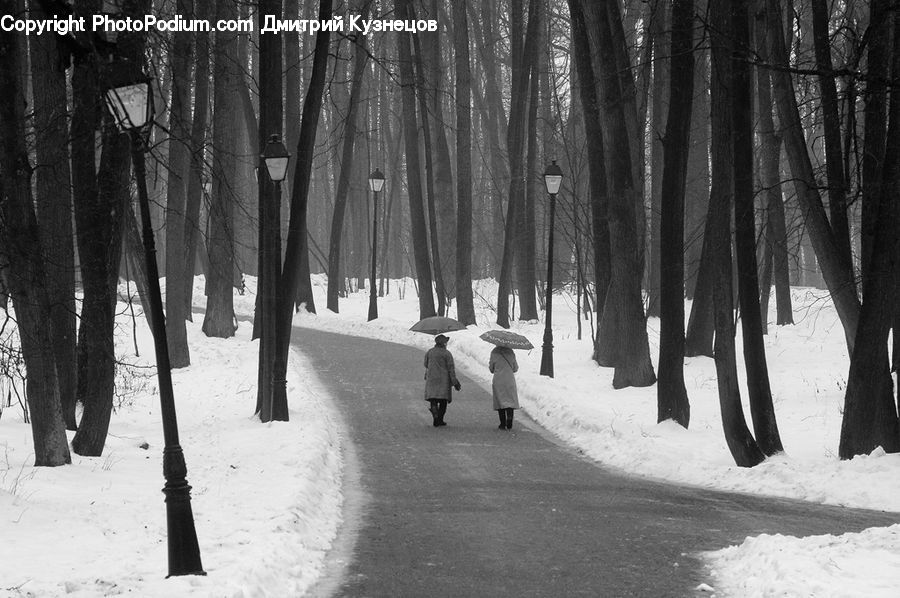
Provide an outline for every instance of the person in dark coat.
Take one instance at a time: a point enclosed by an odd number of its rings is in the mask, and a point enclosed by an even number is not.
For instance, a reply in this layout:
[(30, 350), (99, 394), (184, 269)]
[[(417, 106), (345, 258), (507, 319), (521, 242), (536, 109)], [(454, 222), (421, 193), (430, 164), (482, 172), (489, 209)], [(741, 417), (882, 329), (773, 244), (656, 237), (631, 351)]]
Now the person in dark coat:
[(426, 387), (425, 392), (425, 398), (430, 404), (430, 410), (433, 416), (433, 425), (437, 427), (446, 425), (444, 418), (448, 404), (452, 401), (452, 387), (459, 391), (462, 387), (456, 376), (453, 355), (445, 348), (449, 339), (446, 335), (441, 334), (435, 337), (435, 346), (427, 352), (424, 359)]
[(519, 368), (512, 348), (497, 346), (490, 352), (489, 369), (493, 376), (492, 384), (493, 408), (498, 412), (500, 421), (499, 428), (509, 430), (512, 426), (514, 409), (519, 408), (516, 380), (514, 375)]

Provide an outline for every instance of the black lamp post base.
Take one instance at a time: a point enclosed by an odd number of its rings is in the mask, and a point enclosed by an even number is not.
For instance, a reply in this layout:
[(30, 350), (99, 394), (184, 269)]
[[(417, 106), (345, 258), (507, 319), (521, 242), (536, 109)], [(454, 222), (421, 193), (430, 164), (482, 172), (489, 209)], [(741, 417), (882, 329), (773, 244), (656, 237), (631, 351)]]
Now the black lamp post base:
[(169, 572), (167, 577), (187, 575), (206, 575), (202, 565), (198, 541), (194, 523), (190, 498), (190, 486), (185, 482), (178, 486), (171, 486), (167, 483), (163, 491), (166, 497), (168, 548), (168, 560)]
[(543, 344), (542, 347), (542, 354), (540, 370), (540, 375), (554, 378), (554, 376), (552, 333), (545, 331)]

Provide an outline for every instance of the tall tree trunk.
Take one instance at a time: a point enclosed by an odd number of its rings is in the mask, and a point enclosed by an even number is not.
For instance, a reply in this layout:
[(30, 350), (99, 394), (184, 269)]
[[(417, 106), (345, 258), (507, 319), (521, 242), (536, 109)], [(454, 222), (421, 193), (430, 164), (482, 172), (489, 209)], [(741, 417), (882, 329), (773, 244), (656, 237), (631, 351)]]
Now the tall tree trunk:
[(753, 467), (766, 458), (748, 429), (742, 408), (737, 375), (733, 312), (732, 267), (730, 240), (730, 204), (734, 189), (732, 157), (732, 100), (730, 47), (732, 43), (730, 11), (732, 3), (744, 0), (710, 0), (710, 18), (709, 27), (712, 65), (711, 74), (711, 187), (709, 213), (710, 222), (706, 231), (710, 250), (709, 254), (712, 266), (715, 325), (715, 358), (720, 408), (726, 442), (736, 464), (742, 467)]
[(526, 144), (527, 96), (529, 87), (530, 65), (536, 57), (536, 45), (531, 43), (527, 50), (523, 40), (536, 39), (538, 20), (536, 16), (537, 0), (529, 0), (527, 29), (523, 24), (522, 0), (513, 0), (511, 8), (511, 44), (512, 80), (511, 101), (507, 134), (510, 180), (499, 283), (497, 305), (497, 324), (504, 328), (509, 327), (509, 296), (511, 288), (514, 256), (519, 239), (517, 221), (524, 207), (525, 183), (524, 153)]
[(661, 228), (663, 163), (664, 157), (664, 135), (667, 130), (667, 118), (671, 80), (671, 70), (670, 63), (672, 59), (668, 12), (669, 1), (655, 9), (652, 20), (653, 66), (652, 121), (650, 129), (651, 159), (651, 177), (649, 255), (647, 261), (647, 289), (648, 299), (647, 316), (659, 317), (661, 313), (661, 270)]
[[(404, 137), (412, 242), (417, 249), (414, 253), (416, 273), (418, 287), (420, 318), (435, 315), (434, 299), (432, 289), (432, 272), (427, 253), (422, 250), (428, 246), (428, 237), (423, 195), (421, 185), (421, 170), (419, 161), (415, 89), (410, 35), (401, 32), (397, 36), (398, 44), (398, 54), (402, 100)], [(409, 19), (411, 0), (395, 0), (395, 10), (399, 19)]]
[[(273, 368), (273, 379), (278, 382), (273, 388), (272, 414), (273, 420), (288, 421), (288, 406), (285, 381), (290, 343), (294, 302), (299, 281), (304, 276), (309, 280), (309, 271), (301, 272), (301, 252), (307, 252), (307, 212), (311, 173), (314, 156), (316, 133), (320, 116), (325, 85), (330, 39), (330, 31), (319, 31), (316, 35), (312, 69), (302, 112), (292, 187), (289, 231), (286, 244), (284, 263), (278, 293), (276, 320), (277, 335), (275, 360)], [(332, 0), (320, 0), (318, 19), (322, 22), (332, 19)]]
[[(594, 278), (595, 290), (595, 310), (599, 321), (603, 313), (610, 280), (610, 248), (608, 214), (608, 203), (603, 134), (601, 125), (596, 83), (591, 63), (591, 55), (584, 19), (579, 3), (575, 0), (568, 1), (572, 22), (572, 34), (573, 56), (578, 76), (578, 91), (583, 113), (588, 160), (591, 215), (591, 231), (593, 235)], [(594, 336), (594, 360), (598, 359), (599, 336)]]
[[(193, 281), (198, 253), (197, 246), (201, 228), (200, 210), (204, 193), (204, 176), (206, 133), (208, 123), (210, 71), (209, 43), (210, 35), (205, 32), (195, 33), (196, 52), (194, 94), (194, 110), (191, 124), (190, 151), (190, 162), (185, 213), (184, 252), (185, 279), (187, 284), (185, 291), (185, 318), (192, 322), (193, 290)], [(197, 18), (208, 18), (207, 6), (205, 2), (197, 2), (195, 8)]]
[[(57, 37), (51, 34), (30, 37), (36, 161), (35, 182), (37, 216), (45, 258), (44, 265), (51, 312), (53, 341), (62, 410), (67, 429), (76, 430), (76, 325), (73, 211), (70, 177), (66, 75), (59, 63)], [(33, 4), (31, 17), (36, 19), (47, 18), (39, 4)]]
[[(759, 123), (760, 149), (760, 178), (763, 190), (766, 213), (765, 245), (771, 260), (770, 270), (774, 276), (776, 299), (776, 325), (793, 324), (792, 305), (791, 301), (787, 241), (783, 196), (780, 172), (781, 154), (781, 136), (776, 134), (772, 110), (772, 95), (770, 71), (764, 67), (756, 70)], [(759, 2), (756, 18), (757, 53), (766, 61), (770, 58), (766, 37), (765, 5), (764, 0)], [(767, 278), (761, 294), (765, 299), (764, 304), (768, 306), (768, 298), (772, 282)], [(767, 318), (768, 309), (761, 309), (762, 318)]]
[[(166, 202), (166, 333), (171, 368), (180, 368), (190, 365), (190, 354), (187, 341), (185, 297), (192, 282), (187, 279), (186, 271), (190, 268), (184, 258), (187, 202), (186, 198), (191, 158), (190, 153), (191, 59), (192, 33), (178, 32), (172, 34), (173, 39), (170, 60), (172, 72), (172, 91), (169, 128), (167, 193)], [(177, 0), (176, 7), (177, 14), (186, 15), (192, 13), (191, 0)]]
[(777, 0), (766, 0), (767, 16), (767, 38), (772, 62), (779, 68), (773, 69), (772, 74), (775, 102), (784, 137), (785, 148), (807, 232), (815, 252), (826, 283), (845, 331), (848, 347), (851, 353), (859, 316), (859, 300), (857, 295), (852, 265), (841, 252), (829, 225), (815, 179), (809, 154), (807, 150), (792, 81), (788, 72), (789, 60), (783, 34), (780, 7)]
[[(849, 459), (857, 455), (869, 453), (880, 445), (888, 453), (900, 452), (900, 424), (894, 399), (888, 359), (888, 334), (896, 308), (900, 275), (900, 165), (900, 94), (891, 93), (889, 107), (889, 127), (887, 132), (883, 176), (879, 187), (881, 195), (875, 199), (879, 211), (873, 215), (875, 223), (875, 235), (863, 280), (864, 294), (856, 340), (849, 371), (839, 447), (839, 458)], [(900, 73), (900, 16), (895, 12), (889, 16), (893, 31), (892, 69)]]
[(869, 269), (878, 222), (877, 218), (880, 208), (878, 204), (882, 195), (880, 187), (883, 179), (884, 159), (886, 143), (887, 113), (887, 85), (891, 72), (890, 55), (891, 31), (890, 0), (871, 0), (869, 15), (869, 27), (866, 33), (867, 49), (867, 78), (863, 95), (864, 107), (864, 142), (862, 162), (862, 225), (860, 245), (861, 267), (863, 281)]
[[(441, 239), (438, 232), (438, 223), (436, 193), (435, 188), (435, 174), (433, 144), (427, 97), (425, 70), (422, 57), (423, 53), (417, 36), (413, 36), (414, 56), (417, 77), (416, 92), (421, 120), (420, 127), (423, 134), (423, 155), (425, 163), (425, 197), (429, 236), (431, 261), (438, 304), (438, 316), (446, 313), (448, 295), (444, 281), (443, 270), (443, 260), (441, 256)], [(410, 7), (410, 18), (415, 18)]]
[(827, 0), (811, 0), (813, 34), (822, 109), (822, 124), (824, 131), (824, 137), (830, 221), (838, 250), (847, 262), (852, 262), (849, 224), (847, 212), (846, 185), (844, 178), (840, 119), (836, 86), (832, 63), (829, 29), (829, 13)]
[[(451, 299), (456, 297), (455, 276), (443, 276), (443, 272), (452, 272), (456, 263), (456, 248), (457, 216), (453, 193), (453, 176), (450, 151), (446, 131), (447, 123), (444, 112), (444, 97), (446, 93), (441, 82), (446, 76), (441, 54), (444, 47), (439, 27), (437, 31), (417, 34), (414, 39), (423, 41), (425, 45), (422, 55), (426, 85), (423, 91), (430, 99), (430, 127), (433, 166), (434, 204), (436, 217), (438, 245), (441, 249), (440, 254), (440, 270), (435, 264), (435, 273), (440, 272), (446, 298)], [(439, 14), (436, 0), (430, 0), (430, 18), (438, 20)]]
[[(25, 101), (19, 68), (21, 53), (19, 33), (0, 30), (0, 109), (0, 210), (5, 216), (0, 222), (0, 253), (8, 256), (7, 280), (17, 318), (19, 333), (28, 376), (26, 390), (31, 422), (36, 466), (57, 466), (71, 463), (60, 399), (53, 343), (52, 321), (39, 232), (31, 194), (30, 175), (31, 171), (25, 139)], [(0, 14), (16, 14), (16, 4), (13, 0), (0, 0)]]
[[(276, 375), (274, 371), (274, 362), (276, 358), (276, 329), (277, 298), (281, 275), (281, 183), (273, 181), (269, 176), (265, 165), (261, 165), (257, 176), (259, 228), (259, 264), (257, 318), (259, 324), (258, 382), (256, 412), (262, 422), (287, 420), (287, 405), (276, 406), (274, 402), (275, 388), (286, 383), (285, 379)], [(281, 140), (283, 131), (282, 86), (282, 54), (281, 41), (276, 35), (260, 35), (259, 48), (259, 128), (256, 132), (260, 147), (265, 148), (271, 136)], [(281, 15), (281, 0), (260, 0), (257, 22), (261, 32), (264, 25), (265, 14)]]
[[(237, 165), (235, 151), (237, 133), (235, 126), (237, 112), (238, 90), (244, 85), (237, 71), (239, 67), (236, 34), (227, 32), (217, 32), (214, 43), (214, 91), (212, 173), (213, 184), (209, 212), (209, 237), (208, 241), (209, 271), (207, 277), (207, 307), (202, 327), (204, 333), (208, 336), (226, 338), (233, 336), (235, 330), (232, 285), (234, 262), (234, 200)], [(227, 0), (220, 0), (217, 4), (217, 19), (237, 19), (236, 5)]]
[(354, 144), (357, 137), (357, 128), (356, 124), (359, 102), (368, 54), (365, 35), (358, 35), (355, 41), (354, 50), (354, 64), (342, 139), (342, 151), (340, 163), (340, 172), (337, 182), (334, 208), (332, 212), (331, 229), (329, 245), (327, 295), (327, 308), (336, 313), (340, 312), (338, 300), (341, 280), (339, 273), (344, 216), (347, 204), (350, 182), (354, 160)]
[(601, 342), (598, 353), (598, 364), (615, 367), (613, 385), (616, 389), (631, 386), (648, 386), (657, 381), (651, 364), (641, 293), (642, 251), (636, 211), (640, 204), (641, 186), (633, 179), (638, 167), (632, 165), (634, 140), (629, 130), (626, 112), (631, 103), (627, 98), (628, 86), (624, 85), (617, 65), (615, 45), (624, 37), (615, 33), (614, 24), (621, 28), (618, 5), (611, 0), (591, 3), (580, 0), (591, 50), (600, 101), (603, 105), (604, 151), (608, 179), (611, 262), (611, 278), (605, 305), (598, 332)]
[(733, 153), (735, 224), (735, 243), (738, 269), (739, 299), (743, 337), (743, 347), (752, 420), (758, 446), (767, 455), (772, 455), (783, 451), (774, 411), (767, 367), (759, 301), (759, 288), (757, 272), (753, 174), (753, 141), (752, 74), (750, 63), (751, 43), (748, 8), (749, 0), (732, 0), (732, 21), (735, 46), (733, 51), (731, 86), (733, 136)]
[(468, 0), (457, 0), (453, 5), (453, 41), (455, 56), (456, 87), (455, 85), (457, 143), (456, 147), (457, 181), (456, 282), (457, 306), (457, 317), (464, 325), (476, 324), (473, 300), (472, 277), (472, 217), (471, 114), (471, 77), (467, 15)]
[[(75, 189), (75, 217), (84, 293), (77, 347), (78, 369), (77, 398), (85, 405), (79, 427), (72, 441), (73, 452), (85, 456), (100, 456), (105, 445), (113, 403), (115, 369), (114, 334), (118, 271), (120, 263), (125, 212), (130, 199), (129, 186), (130, 153), (128, 136), (120, 134), (111, 122), (100, 128), (101, 107), (96, 65), (85, 64), (76, 87), (73, 72), (73, 95), (75, 102), (72, 125), (73, 185)], [(117, 58), (132, 65), (134, 71), (143, 71), (145, 34), (124, 32), (117, 40)], [(102, 131), (99, 170), (95, 176), (94, 152), (95, 132), (99, 127)], [(144, 14), (149, 6), (139, 2), (129, 6), (131, 15)], [(79, 145), (79, 155), (76, 168), (75, 146)]]
[(691, 117), (694, 73), (693, 44), (693, 0), (674, 0), (672, 7), (670, 98), (664, 142), (664, 160), (661, 184), (661, 209), (660, 318), (660, 347), (658, 367), (659, 377), (657, 387), (658, 423), (671, 418), (687, 429), (690, 419), (690, 406), (684, 382), (683, 364), (684, 360), (684, 199), (688, 156), (690, 149)]

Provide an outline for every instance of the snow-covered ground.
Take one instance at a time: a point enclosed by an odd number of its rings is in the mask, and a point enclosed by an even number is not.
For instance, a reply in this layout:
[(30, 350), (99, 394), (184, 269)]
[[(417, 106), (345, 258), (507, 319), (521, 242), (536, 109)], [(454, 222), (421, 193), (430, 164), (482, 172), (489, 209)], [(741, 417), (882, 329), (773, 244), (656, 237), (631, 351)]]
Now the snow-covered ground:
[[(161, 492), (161, 430), (154, 370), (142, 366), (153, 363), (151, 338), (141, 317), (135, 334), (141, 357), (135, 357), (131, 318), (121, 303), (118, 357), (134, 366), (131, 377), (120, 376), (119, 401), (103, 458), (73, 457), (73, 467), (33, 468), (30, 430), (15, 405), (3, 409), (0, 425), (0, 596), (94, 596), (130, 592), (136, 595), (300, 596), (314, 583), (340, 522), (342, 445), (346, 441), (327, 394), (301, 354), (292, 353), (289, 380), (291, 422), (263, 425), (254, 418), (257, 348), (249, 339), (251, 327), (243, 321), (234, 340), (206, 339), (200, 331), (201, 314), (188, 326), (193, 365), (174, 372), (176, 404), (206, 576), (166, 579), (165, 513)], [(687, 358), (684, 372), (691, 403), (690, 430), (668, 423), (656, 424), (656, 388), (611, 390), (612, 371), (591, 362), (591, 322), (583, 320), (583, 337), (578, 339), (572, 298), (557, 296), (554, 302), (555, 379), (538, 376), (543, 324), (514, 321), (512, 329), (529, 337), (537, 349), (518, 353), (520, 402), (531, 417), (598, 462), (644, 476), (709, 487), (900, 512), (900, 455), (874, 454), (849, 461), (837, 460), (837, 445), (848, 362), (841, 327), (823, 291), (793, 289), (796, 326), (770, 328), (766, 343), (775, 406), (786, 453), (749, 470), (735, 467), (722, 436), (714, 365), (709, 358)], [(776, 535), (749, 538), (741, 545), (706, 554), (711, 572), (706, 589), (719, 596), (895, 596), (900, 583), (900, 525), (852, 534), (795, 538)], [(379, 299), (379, 320), (367, 323), (368, 291), (342, 299), (340, 315), (324, 310), (324, 280), (314, 279), (319, 315), (298, 314), (296, 324), (428, 347), (432, 338), (407, 330), (417, 320), (418, 308), (413, 281), (393, 281), (388, 296)], [(494, 327), (494, 284), (480, 284), (476, 293), (477, 325), (451, 335), (450, 348), (464, 373), (490, 387), (486, 362), (491, 346), (478, 339), (479, 333)], [(253, 312), (253, 279), (248, 294), (236, 297), (236, 310), (243, 316)], [(648, 323), (654, 361), (658, 348), (658, 319)], [(202, 299), (202, 279), (197, 280), (195, 296)]]

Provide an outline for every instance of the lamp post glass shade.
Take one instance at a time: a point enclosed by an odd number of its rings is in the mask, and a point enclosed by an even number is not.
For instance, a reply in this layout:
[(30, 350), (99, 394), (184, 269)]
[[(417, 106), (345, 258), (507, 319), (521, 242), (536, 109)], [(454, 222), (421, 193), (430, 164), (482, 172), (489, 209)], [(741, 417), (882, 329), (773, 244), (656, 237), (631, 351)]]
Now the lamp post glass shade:
[(280, 182), (285, 179), (290, 155), (278, 135), (272, 135), (269, 140), (261, 157), (265, 165), (270, 178), (273, 182)]
[(140, 129), (150, 122), (153, 109), (153, 97), (150, 78), (136, 83), (109, 88), (105, 95), (107, 104), (120, 129), (125, 130)]
[(560, 188), (563, 176), (563, 172), (553, 159), (552, 164), (548, 165), (543, 175), (546, 189), (549, 194), (554, 195), (558, 193)]
[(380, 192), (383, 187), (385, 182), (385, 178), (383, 174), (380, 170), (381, 169), (377, 169), (371, 173), (369, 177), (369, 182), (370, 190), (376, 193)]

